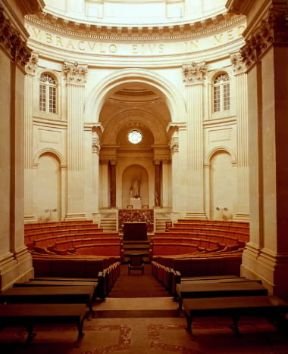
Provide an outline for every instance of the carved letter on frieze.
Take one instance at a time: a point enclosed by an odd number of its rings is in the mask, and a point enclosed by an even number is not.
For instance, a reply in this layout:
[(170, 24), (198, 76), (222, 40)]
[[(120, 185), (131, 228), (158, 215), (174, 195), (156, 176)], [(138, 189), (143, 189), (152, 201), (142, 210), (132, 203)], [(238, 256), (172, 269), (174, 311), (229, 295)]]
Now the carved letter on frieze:
[(86, 75), (88, 70), (87, 69), (87, 65), (79, 65), (77, 62), (71, 63), (66, 62), (65, 61), (63, 70), (66, 75), (67, 82), (71, 83), (72, 84), (84, 84), (86, 81)]
[(35, 75), (38, 63), (38, 60), (39, 58), (37, 53), (32, 53), (30, 58), (28, 62), (25, 67), (26, 73), (31, 75)]
[(194, 62), (190, 64), (184, 64), (182, 67), (183, 71), (184, 81), (186, 83), (194, 83), (201, 82), (205, 79), (207, 71), (207, 66), (204, 62), (200, 63), (196, 63)]

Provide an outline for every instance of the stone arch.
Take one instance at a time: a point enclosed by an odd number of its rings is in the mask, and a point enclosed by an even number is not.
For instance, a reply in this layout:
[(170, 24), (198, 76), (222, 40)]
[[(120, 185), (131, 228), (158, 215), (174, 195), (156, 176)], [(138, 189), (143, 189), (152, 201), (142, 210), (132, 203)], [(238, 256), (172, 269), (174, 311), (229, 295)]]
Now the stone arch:
[(45, 154), (50, 154), (52, 155), (59, 161), (60, 165), (61, 168), (65, 167), (64, 161), (64, 157), (63, 156), (60, 152), (55, 149), (51, 148), (46, 148), (39, 150), (35, 155), (33, 159), (33, 164), (34, 166), (38, 166), (40, 157), (44, 155)]
[(128, 69), (123, 69), (115, 72), (109, 75), (94, 87), (94, 88), (87, 98), (85, 105), (85, 109), (84, 113), (85, 121), (91, 121), (91, 117), (97, 121), (99, 121), (100, 113), (106, 97), (111, 91), (121, 84), (122, 85), (126, 83), (141, 83), (150, 85), (161, 92), (166, 99), (166, 101), (170, 114), (172, 123), (180, 120), (185, 122), (187, 113), (186, 106), (184, 98), (174, 86), (172, 82), (170, 82), (160, 75), (144, 69), (136, 68), (130, 68)]
[(51, 149), (44, 149), (38, 154), (35, 172), (34, 189), (34, 202), (38, 219), (44, 221), (52, 221), (59, 220), (61, 216), (61, 198), (62, 194), (61, 189), (62, 189), (61, 182), (61, 161), (58, 155), (51, 151)]
[(211, 161), (214, 155), (215, 155), (220, 152), (226, 153), (230, 155), (231, 159), (231, 162), (234, 166), (237, 162), (236, 155), (229, 147), (225, 146), (216, 146), (218, 147), (214, 147), (206, 156), (204, 163), (206, 166), (210, 166), (211, 165)]

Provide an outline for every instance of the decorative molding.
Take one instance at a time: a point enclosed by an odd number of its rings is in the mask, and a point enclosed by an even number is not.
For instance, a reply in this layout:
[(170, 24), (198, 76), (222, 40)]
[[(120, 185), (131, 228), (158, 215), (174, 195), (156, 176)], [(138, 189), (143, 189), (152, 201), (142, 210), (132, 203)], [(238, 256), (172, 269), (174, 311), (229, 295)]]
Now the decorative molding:
[(76, 62), (73, 63), (69, 62), (65, 62), (63, 68), (63, 72), (65, 73), (66, 77), (67, 83), (74, 84), (82, 85), (86, 83), (86, 75), (88, 71), (88, 66), (86, 65), (81, 65)]
[(239, 52), (231, 55), (230, 58), (232, 65), (233, 71), (235, 75), (241, 74), (245, 72), (246, 70), (246, 66), (242, 56), (240, 52)]
[(11, 60), (19, 65), (24, 68), (30, 57), (32, 51), (27, 47), (25, 41), (18, 30), (13, 26), (10, 20), (6, 17), (4, 12), (4, 8), (0, 5), (0, 44), (8, 54)]
[(208, 67), (205, 62), (199, 63), (194, 62), (190, 64), (185, 64), (182, 66), (183, 74), (183, 79), (186, 84), (200, 83), (203, 82), (206, 77)]
[(25, 67), (25, 69), (26, 73), (32, 76), (34, 76), (36, 73), (36, 69), (37, 71), (39, 57), (38, 53), (36, 53), (32, 52), (31, 56), (28, 62)]
[(35, 15), (27, 15), (26, 21), (41, 28), (60, 34), (71, 37), (83, 38), (91, 40), (120, 41), (127, 41), (132, 42), (143, 41), (172, 40), (187, 39), (201, 37), (227, 30), (238, 25), (245, 23), (245, 17), (232, 14), (220, 14), (214, 17), (201, 21), (197, 21), (192, 23), (174, 24), (160, 26), (156, 25), (136, 27), (128, 26), (118, 26), (87, 23), (82, 23), (74, 21), (68, 21), (60, 17), (43, 12)]
[(272, 45), (283, 46), (288, 46), (288, 19), (287, 21), (288, 9), (286, 5), (286, 8), (280, 7), (281, 8), (273, 7), (269, 10), (269, 14), (267, 19), (262, 20), (261, 24), (252, 34), (249, 39), (246, 40), (246, 44), (241, 49), (241, 54), (246, 65), (248, 69), (252, 67)]
[(95, 128), (92, 128), (92, 153), (96, 153), (99, 154), (100, 150), (100, 144), (99, 131), (96, 126)]

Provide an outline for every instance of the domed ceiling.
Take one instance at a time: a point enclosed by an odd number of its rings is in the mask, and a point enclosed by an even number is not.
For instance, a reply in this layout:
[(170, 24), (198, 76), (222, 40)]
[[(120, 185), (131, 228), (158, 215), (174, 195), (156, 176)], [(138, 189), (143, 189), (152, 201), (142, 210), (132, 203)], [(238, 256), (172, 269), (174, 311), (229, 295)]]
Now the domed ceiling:
[(228, 0), (133, 0), (44, 0), (46, 5), (45, 12), (73, 21), (96, 24), (127, 25), (131, 25), (135, 26), (175, 24), (184, 23), (189, 23), (203, 20), (226, 12), (225, 4)]

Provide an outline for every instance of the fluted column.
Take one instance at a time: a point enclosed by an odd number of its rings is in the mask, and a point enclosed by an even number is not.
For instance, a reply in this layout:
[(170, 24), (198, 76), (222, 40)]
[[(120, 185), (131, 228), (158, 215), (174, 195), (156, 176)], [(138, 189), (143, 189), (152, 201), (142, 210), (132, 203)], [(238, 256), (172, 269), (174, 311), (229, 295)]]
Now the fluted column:
[(29, 61), (25, 67), (26, 71), (24, 91), (24, 221), (27, 222), (32, 221), (36, 221), (36, 217), (33, 208), (33, 199), (34, 195), (33, 190), (34, 173), (33, 166), (33, 101), (34, 94), (33, 85), (36, 72), (37, 68), (38, 59), (38, 55), (36, 53), (32, 53)]
[(206, 63), (193, 63), (189, 64), (183, 65), (183, 74), (186, 87), (186, 95), (188, 119), (187, 122), (188, 150), (188, 159), (187, 163), (188, 167), (187, 171), (188, 185), (187, 194), (188, 192), (188, 200), (187, 211), (189, 212), (189, 216), (200, 218), (206, 218), (204, 207), (204, 181), (203, 148), (203, 108), (204, 104), (203, 100), (204, 96), (204, 81), (206, 77), (207, 67)]
[[(24, 126), (24, 86), (25, 66), (30, 58), (31, 52), (26, 45), (24, 26), (21, 26), (21, 22), (14, 11), (11, 11), (10, 2), (7, 4), (1, 1), (0, 8), (0, 68), (1, 72), (0, 95), (1, 116), (0, 121), (0, 198), (1, 202), (0, 215), (0, 291), (9, 287), (17, 280), (27, 279), (33, 275), (32, 258), (24, 243), (24, 205), (23, 201), (24, 191), (24, 157), (23, 152), (24, 138), (23, 134)], [(19, 28), (24, 31), (20, 33)]]
[(187, 132), (185, 123), (171, 123), (168, 129), (168, 132), (170, 136), (170, 144), (172, 165), (171, 180), (172, 207), (172, 212), (175, 213), (175, 218), (178, 215), (185, 214), (187, 205)]
[(83, 137), (84, 133), (83, 122), (84, 100), (84, 93), (86, 78), (87, 66), (76, 63), (64, 63), (64, 66), (63, 70), (66, 76), (67, 100), (67, 121), (68, 125), (67, 132), (67, 207), (66, 218), (69, 219), (82, 218), (85, 216), (84, 207), (84, 176)]
[(238, 53), (231, 56), (231, 60), (235, 77), (236, 84), (235, 97), (235, 105), (237, 117), (237, 194), (238, 198), (237, 205), (237, 209), (235, 215), (235, 219), (244, 220), (249, 220), (249, 177), (248, 154), (248, 105), (247, 80), (246, 67), (242, 60), (241, 54)]
[[(288, 175), (288, 159), (287, 148), (288, 134), (287, 123), (288, 101), (288, 69), (287, 65), (288, 51), (288, 25), (287, 21), (288, 11), (287, 1), (271, 0), (265, 11), (261, 8), (262, 19), (258, 17), (257, 6), (262, 5), (257, 2), (252, 14), (248, 14), (248, 27), (245, 33), (246, 44), (241, 50), (241, 54), (247, 67), (248, 81), (249, 150), (250, 210), (250, 240), (244, 252), (241, 270), (243, 275), (260, 277), (271, 293), (282, 296), (288, 299), (288, 285), (287, 281), (288, 267), (288, 244), (287, 240), (288, 220), (288, 191), (287, 187)], [(245, 8), (248, 12), (250, 8)]]

